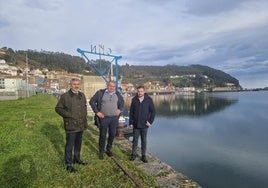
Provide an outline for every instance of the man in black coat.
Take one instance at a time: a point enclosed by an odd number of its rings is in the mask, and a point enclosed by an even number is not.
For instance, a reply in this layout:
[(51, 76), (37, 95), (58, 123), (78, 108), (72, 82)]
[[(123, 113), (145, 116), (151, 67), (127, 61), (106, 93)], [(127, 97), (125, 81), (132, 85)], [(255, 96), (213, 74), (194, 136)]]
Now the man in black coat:
[[(66, 135), (65, 154), (65, 163), (67, 167), (67, 171), (72, 173), (78, 171), (71, 165), (76, 163), (80, 165), (88, 165), (80, 159), (80, 155), (82, 140), (82, 136), (83, 132), (87, 127), (87, 108), (86, 104), (87, 102), (84, 93), (80, 92), (80, 80), (77, 78), (72, 78), (70, 82), (71, 87), (69, 91), (61, 95), (61, 96), (54, 110), (63, 118)], [(74, 156), (72, 159), (72, 152), (74, 148)]]
[(149, 162), (148, 161), (146, 157), (147, 137), (148, 128), (151, 126), (154, 120), (155, 116), (155, 109), (152, 98), (146, 93), (145, 94), (145, 90), (143, 86), (139, 86), (137, 89), (137, 94), (132, 99), (129, 116), (129, 123), (130, 127), (133, 127), (133, 134), (134, 132), (132, 148), (132, 153), (130, 157), (130, 160), (135, 160), (135, 159), (137, 155), (137, 149), (139, 136), (141, 136), (141, 144), (142, 156), (141, 160), (145, 163)]

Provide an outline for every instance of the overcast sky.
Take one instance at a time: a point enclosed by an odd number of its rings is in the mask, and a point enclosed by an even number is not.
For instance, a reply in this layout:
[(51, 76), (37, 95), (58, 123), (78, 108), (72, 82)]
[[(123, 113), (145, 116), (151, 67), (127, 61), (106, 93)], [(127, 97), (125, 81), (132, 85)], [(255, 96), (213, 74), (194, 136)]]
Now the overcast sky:
[(113, 0), (77, 0), (73, 1), (63, 0), (14, 0), (10, 1), (0, 0), (0, 48), (5, 46), (17, 50), (43, 50), (66, 53), (79, 56), (77, 49), (90, 50), (92, 45), (104, 44), (105, 50), (110, 48), (113, 55), (119, 55), (123, 57), (118, 63), (122, 65), (127, 63), (131, 65), (162, 65), (171, 64), (182, 65), (199, 64), (222, 70), (238, 79), (243, 88), (268, 87), (268, 0)]

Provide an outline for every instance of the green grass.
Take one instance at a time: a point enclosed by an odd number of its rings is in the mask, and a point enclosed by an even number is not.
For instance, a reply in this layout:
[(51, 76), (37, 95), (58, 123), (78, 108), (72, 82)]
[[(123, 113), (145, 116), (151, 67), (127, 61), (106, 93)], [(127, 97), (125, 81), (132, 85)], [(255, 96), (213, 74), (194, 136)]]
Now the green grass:
[[(51, 95), (37, 95), (32, 97), (24, 99), (20, 99), (15, 101), (0, 101), (0, 187), (62, 187), (136, 187), (134, 184), (112, 160), (112, 159), (105, 156), (104, 160), (99, 160), (97, 153), (97, 143), (88, 132), (84, 132), (81, 158), (90, 164), (86, 166), (74, 165), (78, 169), (78, 173), (72, 174), (66, 172), (64, 162), (64, 156), (65, 134), (63, 127), (62, 118), (53, 111), (58, 99)], [(144, 187), (155, 187), (157, 186), (153, 177), (147, 175), (140, 170), (132, 163), (128, 161), (127, 151), (122, 151), (114, 145), (114, 150), (118, 158), (129, 172), (130, 172), (142, 183)], [(88, 130), (96, 134), (90, 127)]]

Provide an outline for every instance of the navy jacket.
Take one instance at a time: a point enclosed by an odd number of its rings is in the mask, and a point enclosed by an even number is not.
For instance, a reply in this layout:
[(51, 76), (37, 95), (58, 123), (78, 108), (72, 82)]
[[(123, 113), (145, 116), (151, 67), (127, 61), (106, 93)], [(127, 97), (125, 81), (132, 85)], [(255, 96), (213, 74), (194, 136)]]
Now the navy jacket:
[[(90, 100), (89, 103), (91, 107), (94, 112), (96, 115), (101, 109), (102, 98), (106, 89), (100, 89), (102, 90), (98, 90)], [(116, 90), (116, 94), (118, 98), (117, 108), (121, 110), (122, 112), (124, 105), (124, 100), (121, 94), (117, 91)], [(94, 124), (97, 126), (101, 125), (100, 124), (99, 119), (95, 114), (94, 121), (95, 120)]]
[(153, 123), (155, 116), (156, 113), (152, 98), (146, 93), (144, 95), (144, 99), (141, 104), (137, 95), (132, 98), (129, 115), (129, 124), (134, 126), (134, 128), (147, 128), (146, 124), (147, 120), (151, 125)]

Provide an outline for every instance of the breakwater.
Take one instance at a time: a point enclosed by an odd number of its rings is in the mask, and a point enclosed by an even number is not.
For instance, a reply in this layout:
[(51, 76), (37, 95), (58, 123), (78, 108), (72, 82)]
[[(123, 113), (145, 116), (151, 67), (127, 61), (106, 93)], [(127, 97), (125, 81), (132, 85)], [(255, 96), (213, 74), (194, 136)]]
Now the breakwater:
[[(161, 188), (162, 187), (166, 187), (170, 188), (174, 187), (195, 188), (201, 188), (201, 186), (196, 182), (192, 180), (185, 175), (181, 173), (176, 171), (169, 165), (163, 162), (151, 154), (147, 152), (147, 158), (149, 162), (147, 163), (143, 163), (140, 158), (142, 157), (138, 156), (134, 161), (128, 161), (135, 163), (136, 166), (144, 172), (154, 177)], [(132, 148), (132, 142), (124, 138), (121, 137), (114, 140), (114, 144), (117, 146), (126, 153)], [(139, 147), (138, 149), (138, 153), (142, 153)], [(98, 131), (97, 127), (93, 126), (96, 131)], [(95, 136), (96, 141), (99, 138)]]

